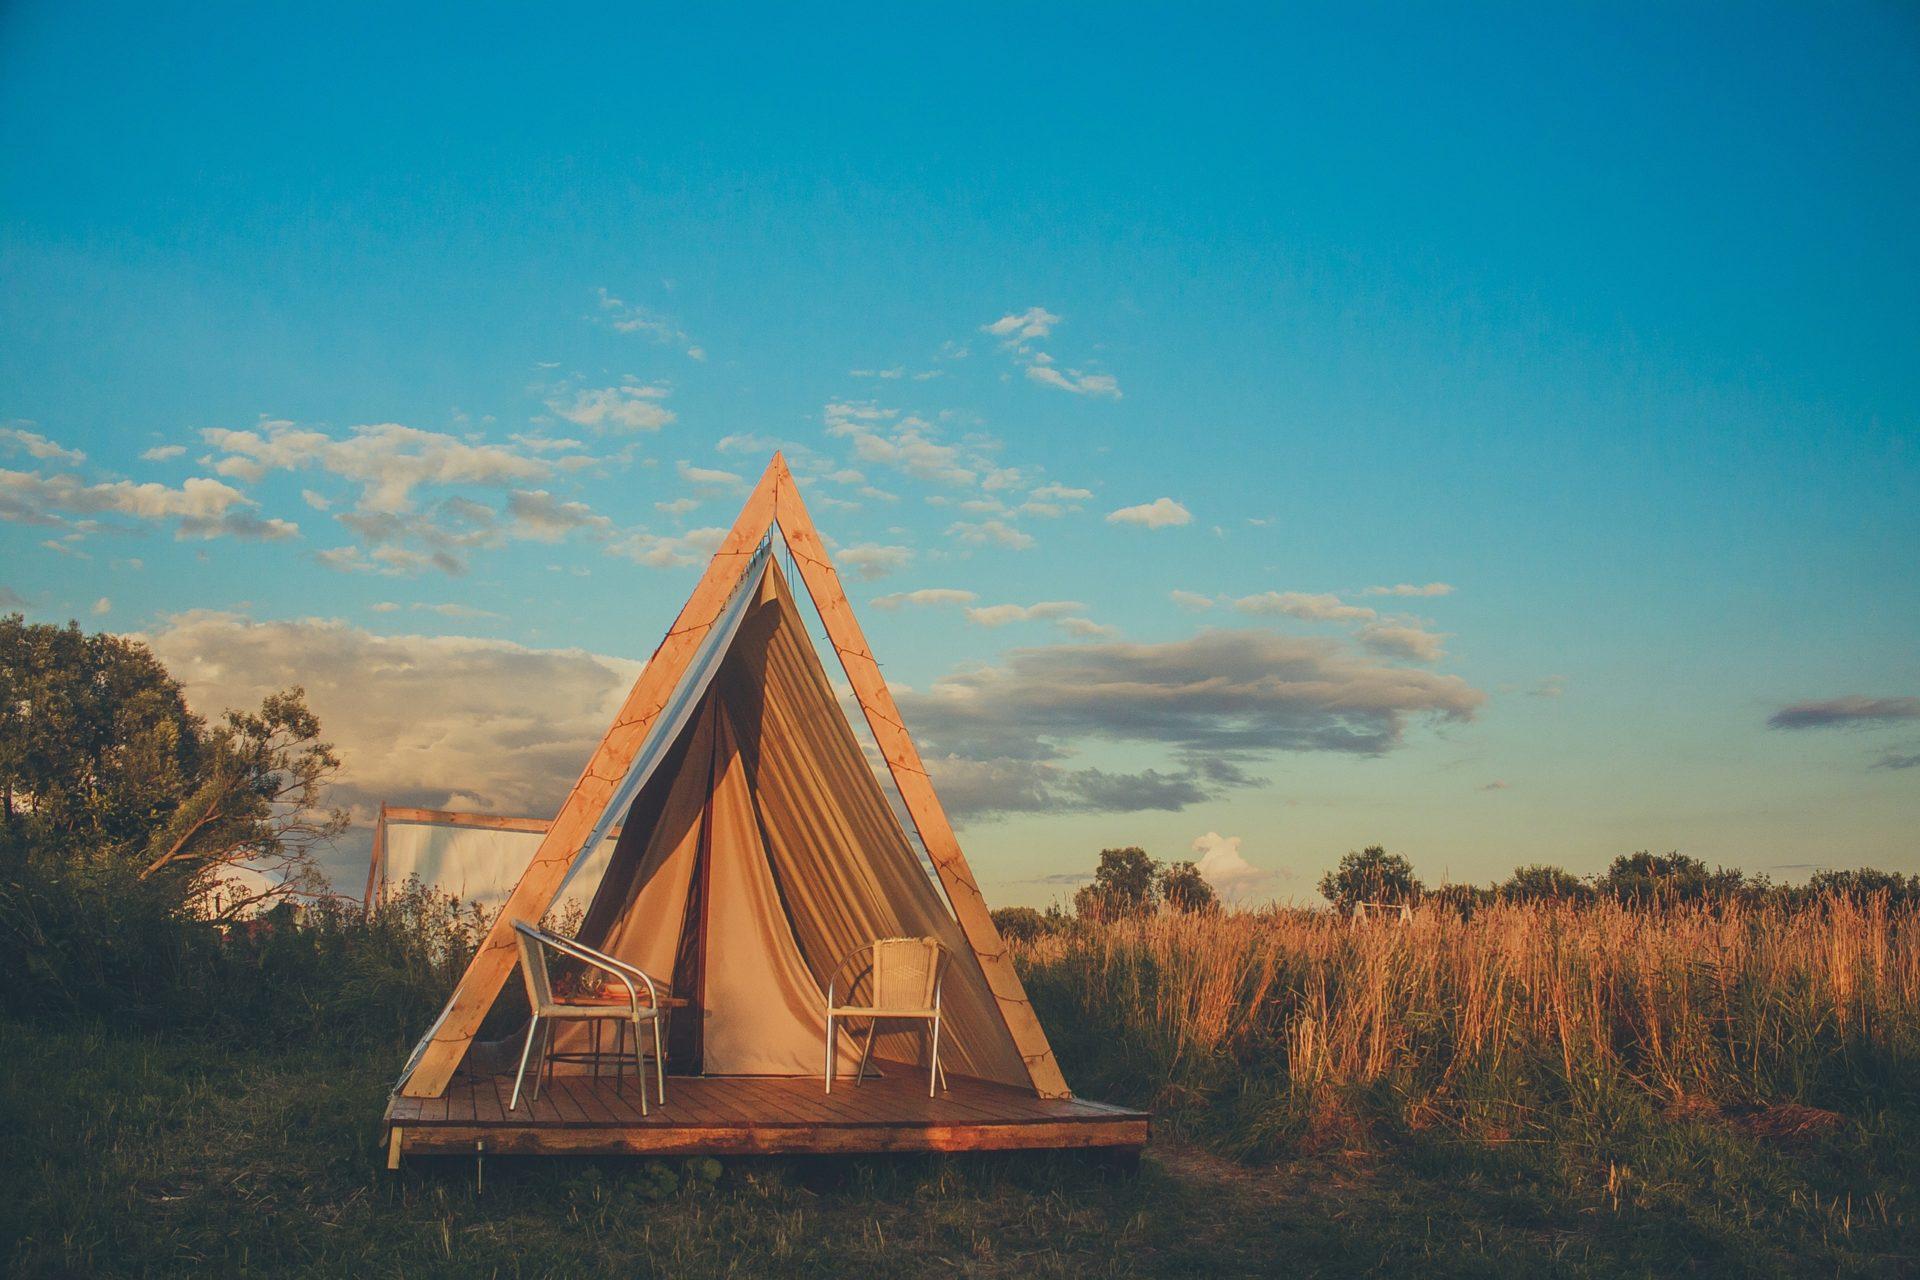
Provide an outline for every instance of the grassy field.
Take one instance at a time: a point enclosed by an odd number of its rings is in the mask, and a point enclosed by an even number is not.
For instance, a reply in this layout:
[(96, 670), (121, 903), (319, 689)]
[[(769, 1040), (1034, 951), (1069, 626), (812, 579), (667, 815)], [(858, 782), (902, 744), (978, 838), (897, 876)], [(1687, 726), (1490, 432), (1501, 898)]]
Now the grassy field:
[(1313, 915), (1161, 917), (1043, 938), (1023, 949), (1022, 964), (1073, 1083), (1090, 1096), (1155, 1104), (1163, 1119), (1137, 1177), (1073, 1158), (682, 1162), (504, 1161), (418, 1162), (394, 1176), (381, 1169), (375, 1126), (401, 1046), (243, 1045), (232, 1038), (0, 1023), (0, 1268), (17, 1275), (231, 1274), (508, 1275), (1429, 1275), (1908, 1275), (1920, 1270), (1920, 921), (1840, 904), (1816, 912), (1652, 915), (1507, 907), (1466, 920), (1425, 913), (1410, 927), (1351, 931)]

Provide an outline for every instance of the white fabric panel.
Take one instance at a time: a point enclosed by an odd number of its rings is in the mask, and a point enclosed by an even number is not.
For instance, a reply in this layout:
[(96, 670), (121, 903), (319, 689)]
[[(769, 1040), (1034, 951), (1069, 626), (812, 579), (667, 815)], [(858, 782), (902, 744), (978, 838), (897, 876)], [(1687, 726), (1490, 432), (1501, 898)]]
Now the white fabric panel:
[[(543, 837), (540, 831), (519, 831), (389, 818), (385, 825), (382, 870), (382, 897), (395, 891), (411, 876), (416, 874), (424, 885), (495, 912), (504, 904), (532, 860)], [(613, 850), (614, 840), (606, 839), (582, 863), (586, 865), (581, 891), (564, 891), (555, 901), (553, 910), (562, 911), (571, 904), (584, 911), (591, 896), (590, 886), (597, 883)]]

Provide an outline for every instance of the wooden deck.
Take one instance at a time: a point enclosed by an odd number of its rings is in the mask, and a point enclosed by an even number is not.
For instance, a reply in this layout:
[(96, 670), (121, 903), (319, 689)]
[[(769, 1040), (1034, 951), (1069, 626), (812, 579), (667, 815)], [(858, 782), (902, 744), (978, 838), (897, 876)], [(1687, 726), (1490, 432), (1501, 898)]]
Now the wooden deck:
[(1148, 1139), (1148, 1113), (1079, 1099), (1045, 1100), (1006, 1086), (953, 1075), (949, 1090), (929, 1099), (923, 1074), (910, 1068), (861, 1083), (838, 1082), (829, 1096), (818, 1079), (668, 1077), (666, 1104), (641, 1117), (636, 1086), (630, 1077), (616, 1093), (612, 1080), (561, 1074), (546, 1083), (536, 1104), (523, 1093), (518, 1111), (508, 1112), (512, 1076), (455, 1080), (440, 1099), (394, 1098), (385, 1118), (390, 1168), (409, 1154), (741, 1155), (745, 1154), (860, 1153), (1140, 1147)]

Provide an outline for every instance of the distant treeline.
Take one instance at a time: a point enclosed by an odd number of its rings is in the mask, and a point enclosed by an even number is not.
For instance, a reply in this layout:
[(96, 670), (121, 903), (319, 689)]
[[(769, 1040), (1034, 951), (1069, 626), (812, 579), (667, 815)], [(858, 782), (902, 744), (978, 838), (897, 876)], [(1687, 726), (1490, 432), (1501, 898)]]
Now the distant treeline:
[[(1502, 903), (1557, 903), (1577, 907), (1606, 902), (1647, 909), (1714, 903), (1799, 909), (1838, 896), (1859, 903), (1882, 897), (1892, 909), (1920, 905), (1920, 876), (1867, 868), (1819, 871), (1803, 884), (1785, 884), (1735, 868), (1715, 867), (1678, 851), (1659, 854), (1643, 851), (1616, 857), (1603, 874), (1579, 876), (1557, 865), (1538, 863), (1519, 866), (1506, 880), (1484, 885), (1456, 884), (1428, 887), (1416, 875), (1410, 860), (1376, 845), (1348, 853), (1318, 883), (1319, 893), (1342, 914), (1358, 906), (1438, 906), (1469, 915), (1476, 909)], [(1069, 906), (1003, 908), (992, 913), (1003, 935), (1026, 941), (1076, 922), (1107, 922), (1153, 914), (1158, 911), (1209, 912), (1220, 909), (1219, 896), (1192, 861), (1159, 862), (1138, 847), (1102, 849), (1092, 880), (1078, 891)]]

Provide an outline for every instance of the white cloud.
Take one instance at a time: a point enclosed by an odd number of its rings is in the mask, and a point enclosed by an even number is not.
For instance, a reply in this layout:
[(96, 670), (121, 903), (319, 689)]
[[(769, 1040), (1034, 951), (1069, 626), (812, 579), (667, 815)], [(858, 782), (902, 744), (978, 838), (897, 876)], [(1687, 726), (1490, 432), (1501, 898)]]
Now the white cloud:
[(399, 611), (402, 606), (395, 602), (388, 601), (376, 603), (370, 606), (370, 611), (376, 613), (390, 613)]
[(1438, 661), (1445, 657), (1444, 643), (1446, 636), (1409, 623), (1384, 621), (1370, 623), (1361, 628), (1359, 635), (1361, 643), (1377, 653), (1429, 663)]
[(342, 761), (341, 799), (366, 816), (382, 801), (536, 815), (552, 814), (617, 711), (642, 663), (575, 650), (537, 650), (506, 642), (451, 637), (379, 636), (337, 620), (259, 622), (231, 613), (196, 612), (178, 615), (144, 639), (184, 686), (191, 705), (204, 715), (229, 707), (253, 707), (269, 692), (300, 683)]
[(1000, 627), (1014, 622), (1038, 620), (1056, 620), (1085, 611), (1086, 605), (1075, 601), (1044, 601), (1032, 605), (1002, 604), (970, 608), (966, 610), (967, 621), (987, 627)]
[(1272, 873), (1255, 867), (1246, 860), (1241, 851), (1242, 836), (1226, 837), (1210, 831), (1192, 841), (1191, 848), (1201, 875), (1224, 896), (1231, 896), (1270, 878)]
[(1076, 394), (1118, 399), (1123, 397), (1117, 381), (1113, 375), (1102, 373), (1085, 373), (1078, 370), (1056, 368), (1051, 364), (1037, 362), (1026, 367), (1027, 378)]
[(1121, 633), (1119, 628), (1097, 622), (1085, 617), (1066, 617), (1058, 620), (1059, 628), (1069, 634), (1080, 638), (1091, 639), (1111, 639), (1119, 637)]
[(1272, 590), (1234, 600), (1231, 605), (1239, 612), (1257, 616), (1282, 614), (1306, 620), (1368, 622), (1377, 618), (1377, 612), (1371, 608), (1346, 604), (1335, 595), (1324, 593), (1276, 592)]
[(109, 597), (102, 596), (91, 606), (91, 612), (96, 616), (104, 616), (112, 611), (112, 603)]
[(982, 331), (999, 338), (1001, 347), (1017, 364), (1025, 367), (1026, 376), (1031, 380), (1079, 395), (1120, 399), (1122, 394), (1114, 375), (1061, 366), (1052, 355), (1034, 347), (1034, 343), (1049, 336), (1062, 318), (1037, 306), (1020, 313), (1010, 313), (982, 327)]
[(1455, 589), (1452, 585), (1442, 582), (1431, 582), (1423, 585), (1405, 584), (1372, 586), (1365, 589), (1361, 594), (1370, 596), (1387, 595), (1406, 597), (1437, 597), (1452, 594)]
[(547, 477), (552, 465), (499, 444), (474, 444), (453, 436), (389, 423), (353, 427), (348, 437), (336, 438), (283, 421), (271, 421), (256, 430), (209, 429), (200, 433), (207, 443), (226, 454), (215, 470), (250, 482), (271, 471), (315, 467), (362, 485), (358, 506), (366, 512), (397, 513), (411, 510), (414, 490), (423, 485), (459, 485), (503, 486)]
[(416, 603), (411, 606), (414, 611), (429, 612), (445, 617), (461, 619), (502, 619), (504, 615), (490, 611), (457, 603), (446, 603), (434, 604)]
[(574, 452), (586, 449), (585, 443), (577, 439), (562, 437), (550, 437), (534, 433), (517, 433), (509, 437), (512, 441), (530, 452), (538, 454)]
[(1106, 518), (1107, 523), (1128, 524), (1154, 529), (1186, 525), (1191, 522), (1192, 514), (1186, 507), (1170, 498), (1162, 497), (1150, 503), (1122, 508), (1111, 512)]
[(707, 490), (737, 490), (745, 486), (745, 480), (741, 475), (726, 470), (698, 467), (683, 460), (676, 463), (678, 475), (685, 483)]
[(572, 393), (571, 399), (556, 397), (547, 401), (549, 409), (568, 421), (597, 430), (642, 431), (658, 431), (676, 420), (677, 415), (659, 403), (671, 393), (664, 385), (628, 382), (618, 386), (580, 390)]
[[(112, 514), (152, 522), (174, 520), (176, 538), (210, 538), (224, 535), (253, 540), (276, 540), (297, 535), (296, 524), (278, 519), (263, 520), (244, 509), (256, 505), (233, 487), (207, 477), (188, 478), (178, 489), (152, 482), (120, 481), (90, 485), (74, 476), (0, 470), (0, 519), (18, 523), (74, 528), (77, 536), (100, 528), (90, 517)], [(68, 514), (85, 517), (77, 522), (67, 520)]]
[(914, 556), (911, 548), (898, 545), (863, 544), (847, 547), (836, 552), (833, 557), (836, 563), (852, 570), (865, 580), (876, 580), (904, 568)]
[(85, 461), (85, 452), (67, 448), (43, 435), (21, 428), (0, 428), (0, 441), (7, 441), (37, 460), (50, 461), (72, 465)]
[(1038, 306), (1032, 306), (1023, 312), (1010, 313), (991, 323), (982, 326), (982, 331), (1009, 342), (1042, 338), (1049, 336), (1053, 328), (1062, 318)]
[(515, 536), (532, 541), (555, 544), (576, 530), (584, 530), (596, 536), (605, 536), (613, 530), (612, 520), (592, 512), (587, 504), (575, 501), (563, 501), (543, 490), (515, 490), (510, 493), (506, 511), (512, 521)]
[(638, 305), (629, 305), (602, 286), (596, 290), (599, 306), (595, 320), (618, 332), (644, 335), (661, 344), (681, 346), (689, 358), (699, 361), (706, 360), (705, 348), (690, 342), (687, 334), (676, 324), (665, 316)]
[(956, 446), (940, 441), (933, 425), (915, 416), (900, 417), (897, 411), (880, 409), (871, 404), (835, 401), (825, 406), (824, 417), (828, 435), (847, 439), (861, 461), (888, 467), (919, 479), (956, 487), (971, 487), (979, 481), (981, 466)]
[(180, 457), (186, 453), (185, 445), (172, 445), (156, 446), (143, 451), (140, 455), (141, 459), (153, 462), (164, 462)]
[(1191, 612), (1202, 612), (1212, 609), (1215, 603), (1213, 599), (1204, 595), (1180, 589), (1175, 589), (1169, 592), (1169, 598), (1183, 610)]
[(317, 511), (328, 511), (332, 505), (331, 500), (315, 491), (310, 489), (303, 489), (301, 495), (304, 502), (311, 508)]
[(663, 513), (676, 517), (685, 515), (696, 509), (701, 505), (698, 499), (683, 497), (670, 501), (658, 502), (654, 504), (655, 509)]
[(977, 599), (976, 593), (970, 591), (946, 588), (923, 588), (916, 590), (879, 596), (869, 602), (872, 607), (884, 610), (896, 610), (904, 606), (927, 607), (970, 604)]
[(1033, 537), (999, 519), (991, 519), (980, 522), (956, 522), (948, 527), (946, 534), (969, 546), (996, 546), (1016, 550), (1030, 549), (1037, 544)]
[(1496, 791), (1509, 789), (1510, 784), (1503, 780), (1496, 779), (1487, 783), (1479, 788), (1483, 791)]
[(1556, 699), (1564, 695), (1566, 689), (1567, 677), (1555, 674), (1544, 678), (1530, 692), (1531, 696)]
[(644, 531), (633, 531), (609, 543), (607, 553), (655, 568), (677, 567), (702, 563), (712, 556), (726, 536), (727, 530), (718, 526), (691, 530), (676, 536), (655, 535)]
[(1039, 501), (1078, 503), (1092, 499), (1094, 495), (1090, 489), (1065, 486), (1057, 483), (1049, 483), (1032, 490), (1029, 495), (1031, 499)]

